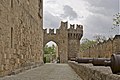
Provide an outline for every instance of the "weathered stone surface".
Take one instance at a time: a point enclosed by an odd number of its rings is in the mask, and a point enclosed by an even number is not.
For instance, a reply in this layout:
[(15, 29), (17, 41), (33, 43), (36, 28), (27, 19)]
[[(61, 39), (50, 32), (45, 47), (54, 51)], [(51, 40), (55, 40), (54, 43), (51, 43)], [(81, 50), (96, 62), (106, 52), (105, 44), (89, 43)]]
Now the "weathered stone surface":
[(112, 72), (110, 68), (110, 67), (96, 66), (91, 65), (93, 64), (79, 64), (75, 62), (69, 62), (69, 64), (75, 71), (83, 80), (120, 80), (120, 75), (114, 74)]
[(31, 65), (33, 64), (31, 63), (42, 63), (43, 61), (42, 57), (43, 53), (42, 49), (43, 47), (43, 33), (42, 28), (43, 26), (42, 21), (43, 21), (42, 16), (43, 18), (42, 9), (43, 11), (42, 4), (42, 0), (0, 0), (0, 76), (3, 76), (8, 74), (17, 69)]
[(76, 25), (76, 27), (75, 29), (75, 25), (70, 25), (70, 28), (68, 28), (68, 22), (61, 22), (61, 24), (59, 28), (59, 29), (56, 30), (56, 34), (54, 31), (54, 29), (49, 29), (49, 33), (47, 33), (47, 29), (44, 29), (44, 36), (43, 45), (45, 46), (49, 41), (53, 41), (57, 44), (58, 48), (58, 55), (60, 59), (60, 62), (63, 63), (65, 63), (69, 60), (67, 59), (78, 57), (79, 55), (78, 56), (80, 44), (80, 40), (83, 34), (83, 26), (81, 25)]

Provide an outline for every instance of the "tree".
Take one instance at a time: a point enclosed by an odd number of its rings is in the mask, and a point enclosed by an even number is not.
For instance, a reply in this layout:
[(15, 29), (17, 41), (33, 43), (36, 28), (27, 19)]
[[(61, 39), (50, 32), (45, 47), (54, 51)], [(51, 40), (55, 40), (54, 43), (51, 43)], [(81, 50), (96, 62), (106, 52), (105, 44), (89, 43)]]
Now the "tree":
[[(118, 13), (114, 15), (113, 21), (113, 25), (117, 27), (118, 27), (118, 33), (119, 35), (119, 31), (120, 19), (120, 13)], [(113, 30), (115, 28), (114, 26)]]
[(53, 62), (53, 60), (56, 56), (55, 52), (56, 54), (55, 49), (55, 45), (50, 46), (46, 45), (45, 44), (44, 51), (44, 62), (47, 63), (45, 62), (50, 63), (52, 60)]
[(113, 25), (118, 26), (120, 25), (120, 13), (118, 13), (114, 15), (115, 17), (113, 19)]
[(97, 43), (102, 42), (107, 39), (105, 38), (107, 37), (100, 35), (96, 35), (92, 37), (96, 38), (95, 39)]
[(94, 44), (96, 44), (96, 41), (87, 39), (88, 38), (84, 38), (83, 40), (82, 38), (82, 42), (80, 46), (80, 51), (83, 51), (87, 49)]
[(50, 46), (46, 45), (44, 48), (44, 54), (55, 54), (55, 46), (54, 45)]

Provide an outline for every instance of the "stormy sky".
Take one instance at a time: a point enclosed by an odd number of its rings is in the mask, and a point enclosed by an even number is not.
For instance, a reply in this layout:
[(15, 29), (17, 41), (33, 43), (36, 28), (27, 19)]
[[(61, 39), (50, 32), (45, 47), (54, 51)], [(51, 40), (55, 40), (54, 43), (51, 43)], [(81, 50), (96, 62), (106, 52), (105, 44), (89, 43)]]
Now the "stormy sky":
[(94, 36), (98, 34), (98, 35), (102, 35), (108, 37), (113, 36), (111, 35), (119, 34), (119, 28), (115, 26), (113, 26), (113, 19), (115, 14), (119, 12), (120, 12), (119, 5), (119, 0), (44, 0), (44, 14), (44, 28), (58, 28), (60, 25), (60, 21), (67, 21), (72, 24), (82, 24), (84, 27), (84, 34), (83, 38), (93, 39), (93, 35)]

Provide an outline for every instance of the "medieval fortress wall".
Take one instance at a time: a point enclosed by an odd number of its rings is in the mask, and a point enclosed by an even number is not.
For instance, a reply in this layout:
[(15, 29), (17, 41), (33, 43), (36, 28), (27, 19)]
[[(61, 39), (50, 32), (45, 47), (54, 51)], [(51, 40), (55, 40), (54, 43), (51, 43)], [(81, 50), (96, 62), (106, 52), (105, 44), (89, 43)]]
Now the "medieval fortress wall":
[(58, 48), (58, 56), (60, 57), (60, 61), (63, 62), (67, 62), (70, 58), (74, 58), (78, 56), (80, 44), (80, 40), (83, 35), (83, 26), (81, 25), (76, 24), (76, 27), (75, 24), (72, 24), (68, 25), (68, 22), (62, 22), (62, 20), (59, 28), (60, 29), (56, 29), (56, 34), (54, 29), (49, 29), (48, 33), (46, 28), (45, 30), (44, 28), (44, 46), (47, 42), (52, 41), (53, 41), (57, 44)]
[(112, 54), (118, 52), (120, 52), (120, 35), (116, 35), (113, 39), (109, 39), (106, 41), (93, 45), (87, 49), (81, 52), (80, 53), (81, 56), (84, 57), (100, 57), (98, 58), (103, 57), (109, 58), (110, 57), (111, 57)]
[(110, 56), (112, 53), (120, 50), (120, 36), (118, 35), (115, 36), (113, 40), (104, 41), (103, 43), (100, 43), (92, 46), (84, 51), (80, 53), (79, 51), (80, 47), (80, 40), (83, 35), (83, 26), (77, 24), (75, 29), (75, 25), (70, 25), (70, 28), (68, 28), (68, 22), (61, 22), (60, 28), (56, 30), (56, 34), (54, 31), (54, 29), (49, 29), (49, 33), (47, 33), (47, 29), (43, 29), (43, 0), (0, 0), (0, 76), (8, 75), (9, 74), (14, 71), (19, 69), (23, 69), (29, 66), (41, 64), (43, 63), (43, 48), (46, 44), (46, 43), (50, 41), (54, 41), (58, 46), (58, 55), (60, 59), (60, 62), (63, 63), (67, 62), (70, 58), (74, 58), (79, 56), (79, 52), (83, 57), (110, 57)]
[(42, 52), (43, 44), (43, 33), (42, 29), (43, 25), (42, 23), (43, 19), (42, 12), (43, 12), (42, 5), (43, 7), (42, 0), (0, 0), (0, 76), (3, 76), (8, 74), (17, 69), (26, 67), (26, 66), (30, 65), (43, 63), (43, 50)]

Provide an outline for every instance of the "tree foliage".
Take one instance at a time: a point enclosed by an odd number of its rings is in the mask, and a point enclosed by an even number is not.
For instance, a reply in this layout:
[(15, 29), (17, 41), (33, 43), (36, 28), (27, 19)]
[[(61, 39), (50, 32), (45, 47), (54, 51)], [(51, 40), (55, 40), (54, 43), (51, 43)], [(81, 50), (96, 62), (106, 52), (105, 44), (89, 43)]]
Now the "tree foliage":
[(95, 40), (97, 43), (102, 42), (107, 39), (105, 38), (107, 37), (100, 35), (96, 35), (94, 36), (93, 36)]
[(113, 21), (113, 25), (118, 26), (120, 25), (120, 13), (118, 13), (114, 15)]
[(91, 46), (96, 43), (96, 41), (87, 39), (88, 38), (84, 38), (83, 40), (82, 38), (82, 42), (80, 46), (80, 51), (83, 51), (87, 49)]
[(44, 54), (55, 54), (55, 46), (54, 45), (50, 46), (46, 45), (44, 48)]

